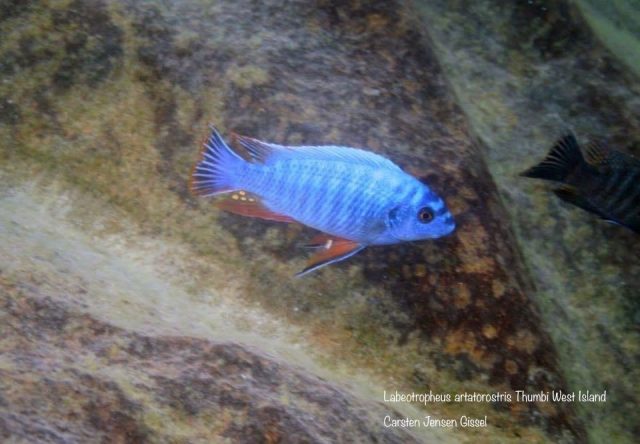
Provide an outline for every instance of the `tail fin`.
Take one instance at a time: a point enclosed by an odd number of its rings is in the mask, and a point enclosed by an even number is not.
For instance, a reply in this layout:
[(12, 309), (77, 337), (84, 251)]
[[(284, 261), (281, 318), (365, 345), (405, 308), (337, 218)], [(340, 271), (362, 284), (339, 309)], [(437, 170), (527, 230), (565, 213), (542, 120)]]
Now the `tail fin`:
[(212, 131), (208, 140), (204, 143), (199, 160), (194, 167), (191, 174), (189, 186), (192, 193), (196, 195), (207, 196), (215, 195), (235, 190), (237, 187), (234, 183), (234, 177), (244, 160), (227, 145), (215, 128), (211, 127)]
[(555, 181), (563, 182), (570, 173), (578, 166), (584, 162), (584, 158), (581, 152), (578, 144), (573, 134), (568, 134), (556, 142), (549, 152), (545, 159), (537, 165), (519, 174), (526, 177), (543, 179)]

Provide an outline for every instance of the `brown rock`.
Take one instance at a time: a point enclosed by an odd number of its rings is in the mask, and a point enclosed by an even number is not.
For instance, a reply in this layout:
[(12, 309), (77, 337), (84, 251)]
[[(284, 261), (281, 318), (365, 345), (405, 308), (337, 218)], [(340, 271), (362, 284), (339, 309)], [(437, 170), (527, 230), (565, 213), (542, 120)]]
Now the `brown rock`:
[(195, 441), (214, 442), (224, 438), (233, 443), (260, 442), (374, 442), (404, 443), (417, 441), (403, 429), (383, 428), (381, 424), (385, 414), (398, 415), (380, 404), (356, 399), (348, 390), (303, 372), (261, 352), (234, 343), (217, 343), (192, 338), (143, 336), (122, 330), (75, 312), (30, 288), (18, 288), (0, 279), (0, 336), (0, 437), (9, 442), (108, 442), (123, 443), (156, 441), (191, 442)]

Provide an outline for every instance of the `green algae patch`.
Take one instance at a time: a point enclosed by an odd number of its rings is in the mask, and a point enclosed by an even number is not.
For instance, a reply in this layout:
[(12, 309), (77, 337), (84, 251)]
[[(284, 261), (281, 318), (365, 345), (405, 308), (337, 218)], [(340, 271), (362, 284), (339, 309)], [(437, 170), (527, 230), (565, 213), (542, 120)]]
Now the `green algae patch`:
[(244, 66), (238, 66), (232, 65), (228, 70), (226, 74), (227, 78), (237, 86), (243, 89), (248, 89), (254, 86), (259, 86), (267, 84), (269, 81), (269, 77), (267, 71), (260, 67), (248, 65)]

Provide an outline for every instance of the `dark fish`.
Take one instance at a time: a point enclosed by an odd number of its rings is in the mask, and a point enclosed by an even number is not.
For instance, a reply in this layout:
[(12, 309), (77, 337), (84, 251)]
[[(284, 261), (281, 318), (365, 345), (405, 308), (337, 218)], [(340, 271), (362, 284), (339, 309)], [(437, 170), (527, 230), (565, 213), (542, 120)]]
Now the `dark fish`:
[(632, 156), (603, 146), (597, 143), (588, 144), (583, 154), (574, 136), (570, 134), (557, 141), (545, 159), (537, 165), (520, 174), (526, 177), (537, 178), (559, 182), (565, 184), (553, 192), (561, 199), (599, 216), (604, 220), (618, 224), (640, 233), (640, 160)]

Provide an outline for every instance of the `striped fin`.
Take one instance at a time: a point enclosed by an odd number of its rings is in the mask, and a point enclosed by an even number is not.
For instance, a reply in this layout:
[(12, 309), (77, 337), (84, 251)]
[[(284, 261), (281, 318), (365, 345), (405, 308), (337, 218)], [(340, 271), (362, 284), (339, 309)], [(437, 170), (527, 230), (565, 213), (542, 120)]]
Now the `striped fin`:
[(234, 180), (234, 176), (238, 168), (240, 168), (245, 161), (228, 146), (214, 127), (211, 127), (211, 133), (207, 141), (203, 144), (198, 162), (195, 165), (190, 176), (189, 189), (194, 195), (211, 196), (231, 191), (235, 189)]
[(595, 166), (609, 165), (609, 150), (603, 146), (600, 142), (592, 141), (586, 145), (585, 150), (585, 156), (588, 163)]
[[(318, 247), (318, 250), (309, 260), (306, 267), (300, 272), (296, 274), (296, 277), (300, 277), (322, 267), (345, 259), (354, 255), (366, 247), (354, 241), (330, 236), (326, 234), (326, 241), (320, 245), (313, 245)], [(320, 242), (319, 236), (315, 242)]]
[(287, 149), (286, 147), (274, 144), (267, 143), (256, 139), (244, 136), (233, 134), (232, 136), (233, 140), (238, 142), (243, 148), (245, 148), (250, 155), (252, 159), (258, 163), (266, 164), (274, 156), (274, 152)]
[(239, 215), (258, 218), (267, 220), (290, 223), (297, 221), (288, 216), (276, 213), (268, 209), (261, 201), (259, 197), (250, 193), (241, 190), (226, 195), (221, 199), (216, 201), (214, 204), (217, 208)]
[(578, 144), (573, 134), (568, 134), (556, 142), (549, 152), (545, 159), (537, 165), (521, 173), (520, 176), (563, 182), (570, 173), (577, 167), (584, 162), (584, 160)]
[(600, 142), (594, 141), (587, 144), (585, 151), (586, 158), (589, 163), (595, 166), (608, 166), (614, 168), (622, 168), (627, 167), (640, 168), (640, 159), (630, 155), (609, 148)]
[(275, 161), (293, 159), (309, 159), (333, 161), (341, 161), (372, 166), (378, 168), (396, 169), (401, 172), (401, 168), (388, 159), (375, 153), (356, 148), (330, 145), (318, 146), (285, 146), (268, 143), (244, 136), (236, 136), (236, 140), (247, 150), (255, 161), (261, 163), (269, 163)]

